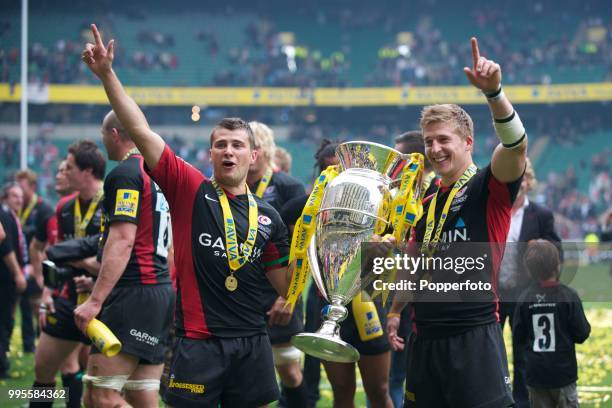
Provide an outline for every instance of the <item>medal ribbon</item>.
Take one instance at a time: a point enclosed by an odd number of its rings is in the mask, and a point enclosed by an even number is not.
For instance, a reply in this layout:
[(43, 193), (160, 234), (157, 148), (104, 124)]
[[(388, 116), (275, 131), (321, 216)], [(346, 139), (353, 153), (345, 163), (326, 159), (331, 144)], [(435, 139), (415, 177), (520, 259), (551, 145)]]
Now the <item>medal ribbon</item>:
[(24, 226), (31, 213), (33, 209), (36, 205), (38, 200), (38, 196), (35, 192), (25, 210), (20, 209), (18, 214), (21, 225)]
[(307, 279), (309, 272), (309, 262), (307, 256), (307, 249), (314, 234), (316, 225), (315, 219), (316, 215), (319, 210), (325, 188), (330, 181), (338, 175), (338, 166), (329, 166), (329, 167), (321, 173), (315, 182), (313, 189), (302, 212), (301, 216), (296, 223), (292, 237), (290, 252), (289, 263), (291, 264), (295, 261), (286, 303), (290, 308), (292, 312), (298, 300), (306, 285)]
[(131, 156), (133, 155), (140, 154), (139, 150), (137, 148), (133, 148), (125, 154), (123, 158), (122, 158), (120, 162), (122, 162), (126, 160)]
[(75, 200), (74, 220), (75, 238), (81, 238), (86, 236), (86, 229), (93, 216), (94, 215), (98, 205), (103, 196), (103, 191), (101, 188), (96, 194), (90, 203), (84, 218), (82, 218), (79, 197), (77, 196)]
[(473, 164), (470, 165), (459, 179), (453, 186), (446, 201), (435, 229), (435, 233), (432, 239), (432, 234), (434, 230), (434, 225), (436, 224), (435, 217), (437, 198), (440, 189), (439, 187), (429, 206), (426, 221), (426, 229), (422, 245), (422, 251), (433, 253), (439, 241), (445, 221), (447, 217), (450, 206), (455, 196), (462, 187), (466, 185), (469, 180), (477, 173), (477, 167)]
[(246, 186), (249, 209), (248, 210), (248, 227), (247, 238), (244, 243), (241, 256), (237, 236), (237, 231), (227, 195), (213, 178), (211, 181), (217, 193), (221, 205), (224, 222), (225, 242), (230, 270), (231, 275), (245, 264), (251, 254), (256, 242), (258, 223), (258, 209), (257, 204), (250, 190)]
[(268, 168), (268, 169), (265, 173), (260, 181), (256, 190), (255, 195), (260, 198), (262, 198), (264, 193), (270, 182), (273, 174), (273, 172), (272, 168)]

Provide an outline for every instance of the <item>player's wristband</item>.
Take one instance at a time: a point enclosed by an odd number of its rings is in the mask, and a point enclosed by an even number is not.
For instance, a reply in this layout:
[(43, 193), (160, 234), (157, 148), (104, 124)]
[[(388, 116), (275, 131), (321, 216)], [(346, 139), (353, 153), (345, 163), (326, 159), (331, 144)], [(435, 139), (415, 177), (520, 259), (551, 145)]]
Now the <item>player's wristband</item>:
[(494, 125), (496, 133), (505, 148), (513, 149), (521, 145), (525, 139), (526, 136), (525, 129), (516, 111), (514, 111), (509, 117), (501, 119), (494, 118)]
[(484, 92), (483, 93), (489, 102), (490, 101), (496, 101), (500, 99), (504, 96), (503, 90), (501, 85), (501, 83), (499, 87), (496, 91), (488, 93)]
[(388, 319), (393, 318), (400, 318), (400, 313), (388, 313), (387, 316)]

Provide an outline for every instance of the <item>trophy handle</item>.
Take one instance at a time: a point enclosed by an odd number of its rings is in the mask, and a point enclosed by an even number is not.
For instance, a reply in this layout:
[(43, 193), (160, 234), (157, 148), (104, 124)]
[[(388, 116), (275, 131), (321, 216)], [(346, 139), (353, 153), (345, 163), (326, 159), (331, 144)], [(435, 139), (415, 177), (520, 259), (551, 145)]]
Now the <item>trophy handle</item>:
[(331, 303), (326, 292), (321, 272), (320, 271), (316, 249), (315, 235), (313, 235), (309, 244), (307, 254), (310, 268), (311, 268), (313, 279), (319, 291), (329, 303)]

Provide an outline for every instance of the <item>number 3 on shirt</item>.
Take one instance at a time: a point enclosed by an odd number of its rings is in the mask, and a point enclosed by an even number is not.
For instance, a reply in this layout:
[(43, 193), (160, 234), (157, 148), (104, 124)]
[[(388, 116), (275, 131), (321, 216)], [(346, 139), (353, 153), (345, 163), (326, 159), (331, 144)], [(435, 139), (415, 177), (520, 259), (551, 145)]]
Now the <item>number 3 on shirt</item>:
[(555, 321), (553, 313), (547, 313), (545, 314), (534, 314), (532, 317), (534, 335), (533, 352), (555, 352), (555, 329), (554, 325)]

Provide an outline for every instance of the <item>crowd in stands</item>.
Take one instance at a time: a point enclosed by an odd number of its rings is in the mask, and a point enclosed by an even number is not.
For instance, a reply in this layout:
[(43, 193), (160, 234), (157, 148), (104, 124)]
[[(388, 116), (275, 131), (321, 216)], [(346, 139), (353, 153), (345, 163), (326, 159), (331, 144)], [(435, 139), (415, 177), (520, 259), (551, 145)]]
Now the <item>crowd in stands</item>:
[[(494, 59), (503, 62), (504, 82), (508, 84), (551, 84), (554, 80), (550, 72), (593, 66), (607, 67), (606, 75), (595, 80), (602, 81), (612, 79), (612, 23), (597, 16), (584, 18), (575, 29), (557, 33), (543, 33), (537, 30), (545, 16), (549, 27), (561, 27), (569, 25), (569, 12), (558, 12), (563, 8), (552, 3), (534, 2), (521, 8), (521, 24), (516, 24), (518, 18), (496, 4), (478, 5), (470, 14), (473, 25), (486, 34), (479, 36), (480, 49), (487, 50)], [(442, 27), (437, 27), (433, 16), (423, 16), (403, 43), (392, 42), (381, 48), (375, 70), (365, 79), (368, 86), (443, 85), (457, 85), (465, 83), (462, 68), (465, 64), (465, 56), (469, 54), (469, 44), (462, 38), (454, 38), (443, 35)], [(591, 4), (584, 3), (585, 13)]]
[[(41, 134), (30, 140), (28, 147), (27, 159), (29, 167), (36, 170), (38, 177), (38, 182), (42, 193), (46, 196), (55, 197), (54, 185), (55, 183), (55, 175), (58, 165), (62, 158), (61, 154), (65, 154), (65, 152), (61, 152), (56, 143), (50, 141), (48, 137), (44, 135), (45, 127), (42, 127)], [(0, 167), (0, 173), (4, 179), (11, 176), (11, 171), (16, 170), (19, 166), (19, 159), (20, 155), (19, 146), (19, 141), (15, 139), (11, 139), (5, 136), (0, 136), (0, 155), (3, 164)]]
[(612, 181), (610, 177), (610, 165), (608, 161), (611, 152), (608, 147), (601, 152), (593, 155), (590, 163), (580, 170), (589, 173), (588, 191), (581, 190), (578, 185), (578, 179), (575, 166), (569, 166), (563, 175), (557, 172), (550, 172), (543, 181), (539, 190), (544, 203), (550, 208), (554, 209), (565, 227), (559, 231), (563, 238), (571, 238), (582, 237), (589, 233), (601, 234), (606, 227), (606, 215), (612, 207)]
[[(53, 46), (46, 46), (39, 42), (32, 42), (28, 49), (28, 78), (30, 83), (48, 84), (52, 83), (63, 84), (69, 84), (90, 83), (94, 82), (85, 65), (81, 63), (81, 54), (83, 43), (91, 40), (89, 36), (88, 25), (84, 22), (79, 30), (75, 31), (75, 37), (58, 39)], [(154, 51), (142, 49), (126, 50), (117, 47), (117, 67), (129, 67), (144, 73), (155, 70), (172, 70), (178, 67), (178, 59), (176, 54), (170, 50), (174, 45), (174, 37), (168, 34), (164, 34), (154, 31), (143, 31), (138, 34), (138, 43), (143, 44), (153, 44), (157, 47)], [(15, 83), (19, 81), (17, 70), (9, 68), (19, 66), (20, 62), (19, 44), (8, 45), (1, 40), (10, 30), (18, 30), (19, 26), (7, 21), (0, 23), (0, 82), (7, 83)]]
[[(248, 23), (244, 33), (245, 41), (243, 45), (231, 48), (228, 53), (228, 68), (214, 76), (214, 85), (223, 86), (277, 86), (311, 88), (318, 87), (345, 87), (347, 83), (342, 74), (348, 68), (348, 62), (342, 52), (338, 51), (329, 56), (325, 56), (319, 51), (294, 42), (298, 40), (292, 35), (279, 32), (274, 22), (266, 19), (262, 19)], [(215, 48), (210, 47), (211, 55)]]
[[(424, 3), (400, 6), (392, 13), (369, 4), (359, 12), (345, 6), (295, 8), (295, 14), (312, 23), (312, 30), (316, 31), (318, 26), (336, 24), (340, 34), (340, 49), (322, 54), (323, 44), (309, 44), (297, 33), (280, 31), (277, 24), (288, 10), (277, 12), (271, 6), (241, 12), (258, 14), (244, 29), (242, 40), (226, 49), (220, 49), (219, 38), (224, 34), (207, 27), (191, 35), (201, 42), (211, 58), (221, 58), (226, 62), (207, 83), (193, 85), (324, 87), (368, 86), (456, 85), (465, 83), (462, 67), (470, 53), (468, 40), (455, 33), (448, 33), (442, 22), (453, 17), (442, 15), (436, 1)], [(606, 5), (591, 1), (576, 5), (541, 0), (527, 3), (520, 9), (522, 24), (518, 24), (516, 8), (477, 2), (471, 10), (462, 11), (479, 36), (481, 47), (496, 60), (504, 62), (504, 84), (546, 84), (558, 81), (554, 73), (577, 68), (600, 67), (602, 71), (592, 81), (612, 80), (612, 23), (599, 15)], [(73, 83), (94, 82), (80, 62), (80, 50), (87, 28), (85, 21), (74, 33), (73, 38), (58, 38), (53, 46), (46, 46), (34, 41), (29, 47), (29, 74), (32, 82), (51, 83)], [(179, 63), (188, 65), (188, 61), (179, 61), (174, 49), (181, 46), (179, 36), (184, 34), (163, 32), (153, 28), (137, 32), (135, 40), (144, 48), (116, 51), (128, 54), (116, 59), (118, 67), (127, 66), (145, 74), (151, 71), (176, 69)], [(19, 44), (1, 40), (20, 28), (13, 21), (0, 21), (0, 78), (2, 82), (17, 82), (16, 70), (9, 68), (19, 63)], [(360, 46), (353, 36), (361, 29), (379, 29), (385, 33), (387, 43), (378, 44), (378, 49)], [(371, 54), (369, 72), (362, 78), (354, 78), (350, 73), (355, 53)], [(572, 30), (550, 33), (541, 27), (564, 27), (570, 25)], [(112, 29), (112, 17), (104, 22)], [(148, 15), (144, 14), (138, 18), (147, 22)]]

